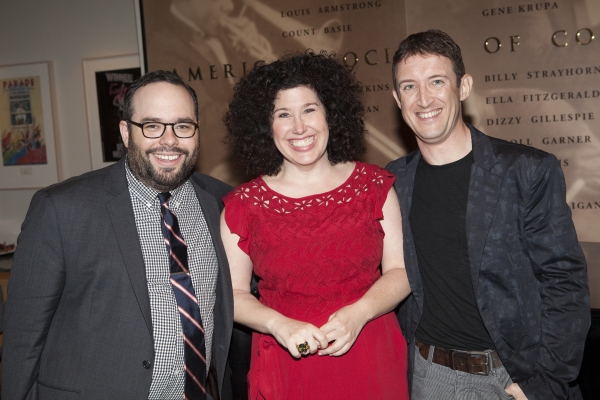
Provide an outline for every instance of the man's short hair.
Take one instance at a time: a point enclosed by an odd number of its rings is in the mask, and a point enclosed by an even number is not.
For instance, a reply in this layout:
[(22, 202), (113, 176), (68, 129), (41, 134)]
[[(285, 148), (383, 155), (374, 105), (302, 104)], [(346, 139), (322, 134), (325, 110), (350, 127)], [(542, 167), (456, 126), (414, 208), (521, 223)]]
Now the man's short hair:
[(187, 90), (193, 100), (196, 120), (199, 121), (198, 102), (196, 92), (176, 74), (169, 71), (157, 70), (146, 74), (135, 80), (127, 90), (124, 98), (123, 115), (123, 120), (127, 121), (131, 119), (134, 112), (132, 102), (133, 97), (136, 91), (142, 87), (154, 83), (165, 82), (177, 86), (182, 86)]
[(410, 57), (415, 56), (438, 55), (450, 59), (457, 79), (457, 86), (460, 86), (461, 79), (465, 74), (465, 68), (463, 62), (460, 48), (452, 39), (448, 34), (439, 30), (429, 30), (410, 35), (400, 43), (393, 57), (393, 78), (394, 90), (397, 90), (397, 72), (399, 63)]

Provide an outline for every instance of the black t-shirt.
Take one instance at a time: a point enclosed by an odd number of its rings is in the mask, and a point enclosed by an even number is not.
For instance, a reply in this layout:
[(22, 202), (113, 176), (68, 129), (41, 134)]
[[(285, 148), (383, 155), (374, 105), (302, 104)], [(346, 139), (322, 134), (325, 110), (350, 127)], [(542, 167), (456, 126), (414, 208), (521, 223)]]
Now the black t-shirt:
[(466, 232), (466, 215), (471, 166), (473, 162), (473, 156), (471, 151), (467, 156), (455, 162), (440, 166), (429, 165), (422, 158), (417, 169), (414, 187), (412, 204), (409, 218), (416, 248), (419, 267), (424, 289), (424, 307), (422, 316), (415, 336), (422, 342), (450, 349), (477, 350), (496, 349), (482, 321), (476, 304), (470, 272)]

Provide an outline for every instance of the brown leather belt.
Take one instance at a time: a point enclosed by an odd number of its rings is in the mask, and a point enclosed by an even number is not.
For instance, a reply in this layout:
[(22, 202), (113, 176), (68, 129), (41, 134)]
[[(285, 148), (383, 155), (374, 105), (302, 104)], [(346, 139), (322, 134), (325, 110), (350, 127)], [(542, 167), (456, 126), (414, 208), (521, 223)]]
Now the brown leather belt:
[[(501, 360), (495, 350), (478, 351), (449, 350), (435, 346), (432, 362), (452, 369), (478, 375), (488, 375), (492, 369), (503, 365)], [(423, 359), (428, 359), (431, 346), (423, 343), (415, 338), (415, 342)]]

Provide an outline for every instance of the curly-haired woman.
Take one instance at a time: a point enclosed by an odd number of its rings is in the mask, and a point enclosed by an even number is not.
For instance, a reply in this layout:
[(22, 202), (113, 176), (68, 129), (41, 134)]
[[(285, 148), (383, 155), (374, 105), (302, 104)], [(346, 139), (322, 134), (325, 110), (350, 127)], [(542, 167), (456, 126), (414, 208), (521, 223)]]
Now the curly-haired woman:
[[(224, 121), (228, 130), (228, 142), (234, 157), (242, 161), (249, 173), (260, 174), (258, 178), (240, 186), (226, 197), (221, 229), (232, 275), (235, 321), (254, 329), (251, 368), (248, 377), (250, 399), (408, 399), (406, 343), (392, 311), (410, 291), (403, 263), (401, 216), (391, 174), (376, 166), (354, 161), (364, 150), (364, 125), (361, 87), (351, 72), (331, 55), (308, 53), (287, 56), (275, 62), (255, 68), (237, 84)], [(260, 301), (250, 293), (250, 283), (253, 270), (259, 280)]]

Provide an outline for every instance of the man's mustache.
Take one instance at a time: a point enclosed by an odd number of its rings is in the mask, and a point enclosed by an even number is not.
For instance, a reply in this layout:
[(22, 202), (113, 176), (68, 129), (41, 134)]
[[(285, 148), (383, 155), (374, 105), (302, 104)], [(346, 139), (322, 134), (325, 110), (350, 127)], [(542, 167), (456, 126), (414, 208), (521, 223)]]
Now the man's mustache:
[(148, 155), (159, 152), (165, 152), (180, 153), (185, 155), (189, 155), (189, 151), (186, 150), (178, 147), (170, 147), (161, 146), (157, 147), (146, 150), (145, 154)]

